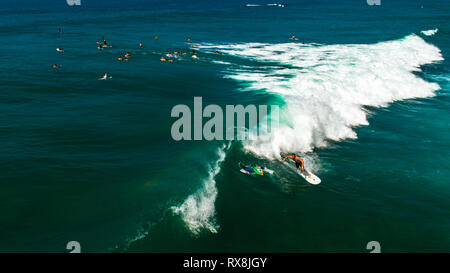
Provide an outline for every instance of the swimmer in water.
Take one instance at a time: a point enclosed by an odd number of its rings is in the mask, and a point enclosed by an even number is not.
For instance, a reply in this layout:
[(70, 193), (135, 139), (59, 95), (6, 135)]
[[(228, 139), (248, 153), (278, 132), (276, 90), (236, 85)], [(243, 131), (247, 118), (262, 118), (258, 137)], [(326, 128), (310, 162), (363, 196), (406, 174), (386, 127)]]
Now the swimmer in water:
[(140, 49), (141, 48), (143, 47), (143, 43), (141, 41), (139, 44)]
[(100, 79), (107, 80), (108, 78), (108, 73), (105, 73), (103, 77)]
[(224, 54), (218, 51), (215, 51), (215, 54), (222, 55)]
[(129, 52), (128, 51), (125, 55), (126, 58), (130, 58), (130, 56), (131, 56)]
[(52, 68), (53, 66), (53, 69), (57, 69), (61, 67), (61, 65), (57, 64), (53, 64)]
[(191, 38), (187, 38), (187, 41), (190, 42), (191, 42)]
[(157, 35), (153, 38), (156, 40), (158, 40), (158, 35)]
[(62, 53), (64, 53), (64, 49), (60, 48), (57, 48), (56, 51)]
[(160, 61), (165, 62), (167, 60), (163, 57), (161, 57)]

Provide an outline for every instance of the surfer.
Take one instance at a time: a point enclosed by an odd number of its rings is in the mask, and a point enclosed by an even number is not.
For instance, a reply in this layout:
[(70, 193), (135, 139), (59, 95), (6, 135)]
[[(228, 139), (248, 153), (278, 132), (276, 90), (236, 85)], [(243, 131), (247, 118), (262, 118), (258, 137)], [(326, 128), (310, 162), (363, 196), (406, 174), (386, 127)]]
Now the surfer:
[(248, 167), (242, 164), (240, 164), (241, 168), (242, 169), (251, 174), (255, 173), (256, 174), (260, 175), (264, 175), (264, 167), (258, 166), (251, 168), (253, 167)]
[(129, 56), (131, 56), (129, 52), (126, 52), (125, 56), (127, 59), (131, 57)]
[(302, 159), (294, 153), (292, 153), (292, 154), (283, 158), (283, 162), (284, 162), (289, 158), (293, 160), (296, 164), (296, 168), (302, 172), (306, 172), (304, 173), (308, 174), (308, 177), (311, 177), (311, 175), (304, 167), (304, 163), (303, 159)]
[(108, 73), (105, 73), (103, 77), (100, 79), (107, 80), (108, 78)]
[(294, 36), (296, 35), (292, 35), (290, 39), (293, 40), (299, 40)]
[(215, 51), (215, 54), (222, 55), (223, 55), (223, 53), (219, 51)]
[(62, 53), (64, 53), (64, 49), (60, 48), (57, 48), (56, 51)]

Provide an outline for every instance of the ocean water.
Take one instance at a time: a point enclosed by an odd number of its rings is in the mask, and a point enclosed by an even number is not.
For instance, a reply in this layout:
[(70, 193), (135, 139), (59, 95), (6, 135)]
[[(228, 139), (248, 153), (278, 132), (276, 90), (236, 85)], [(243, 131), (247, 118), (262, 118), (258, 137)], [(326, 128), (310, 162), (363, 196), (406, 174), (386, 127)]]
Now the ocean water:
[[(65, 1), (4, 1), (0, 7), (0, 49), (4, 53), (0, 63), (0, 209), (0, 252), (65, 252), (68, 241), (79, 241), (82, 252), (368, 252), (366, 246), (369, 241), (379, 241), (382, 252), (450, 252), (450, 63), (450, 1), (381, 1), (381, 6), (369, 6), (365, 0), (326, 1), (241, 1), (149, 1), (81, 1), (81, 6), (68, 6)], [(193, 96), (202, 96), (204, 105), (280, 105), (280, 127), (269, 137), (240, 141), (174, 141), (171, 136), (171, 109), (178, 104), (193, 105)], [(304, 156), (306, 166), (323, 180), (318, 187), (308, 184), (294, 173), (293, 166), (280, 163), (280, 153), (295, 152)], [(239, 173), (238, 162), (250, 165), (261, 164), (275, 171), (273, 175), (254, 177)], [(171, 51), (192, 51), (188, 37), (197, 45), (198, 60), (183, 55), (172, 63), (161, 62), (160, 58)], [(99, 51), (96, 47), (103, 35), (112, 47)], [(132, 53), (129, 62), (120, 62), (116, 59), (127, 52)], [(107, 71), (113, 77), (105, 82), (97, 80)], [(58, 47), (66, 49), (62, 55), (54, 50)], [(299, 41), (290, 41), (291, 34), (297, 36)], [(62, 65), (58, 70), (51, 67), (56, 63)], [(217, 49), (225, 55), (213, 54)]]

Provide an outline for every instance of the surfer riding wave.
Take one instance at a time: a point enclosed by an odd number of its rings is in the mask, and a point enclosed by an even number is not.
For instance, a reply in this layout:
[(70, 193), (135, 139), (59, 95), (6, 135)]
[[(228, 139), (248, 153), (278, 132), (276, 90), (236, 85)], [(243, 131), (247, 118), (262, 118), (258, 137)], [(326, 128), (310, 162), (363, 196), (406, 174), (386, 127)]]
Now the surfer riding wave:
[(308, 177), (311, 177), (311, 175), (304, 167), (304, 163), (303, 159), (302, 159), (298, 156), (296, 154), (292, 153), (291, 155), (286, 156), (283, 158), (283, 162), (284, 162), (289, 158), (293, 160), (296, 164), (296, 168), (302, 172), (306, 172), (304, 173), (308, 174)]

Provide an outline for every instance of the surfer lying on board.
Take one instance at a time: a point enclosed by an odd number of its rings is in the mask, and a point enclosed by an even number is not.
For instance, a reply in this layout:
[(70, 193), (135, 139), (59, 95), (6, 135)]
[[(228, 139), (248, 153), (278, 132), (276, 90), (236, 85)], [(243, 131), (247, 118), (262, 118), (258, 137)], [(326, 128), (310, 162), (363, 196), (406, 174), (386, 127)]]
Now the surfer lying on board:
[(301, 172), (305, 172), (307, 175), (308, 173), (308, 177), (311, 177), (311, 175), (304, 167), (304, 162), (300, 157), (293, 153), (292, 154), (283, 158), (283, 163), (287, 159), (289, 158), (293, 160), (296, 164), (297, 169), (301, 171)]
[(264, 167), (259, 166), (253, 167), (246, 167), (245, 165), (241, 164), (241, 169), (245, 170), (246, 171), (251, 174), (255, 173), (256, 174), (260, 175), (264, 175)]

